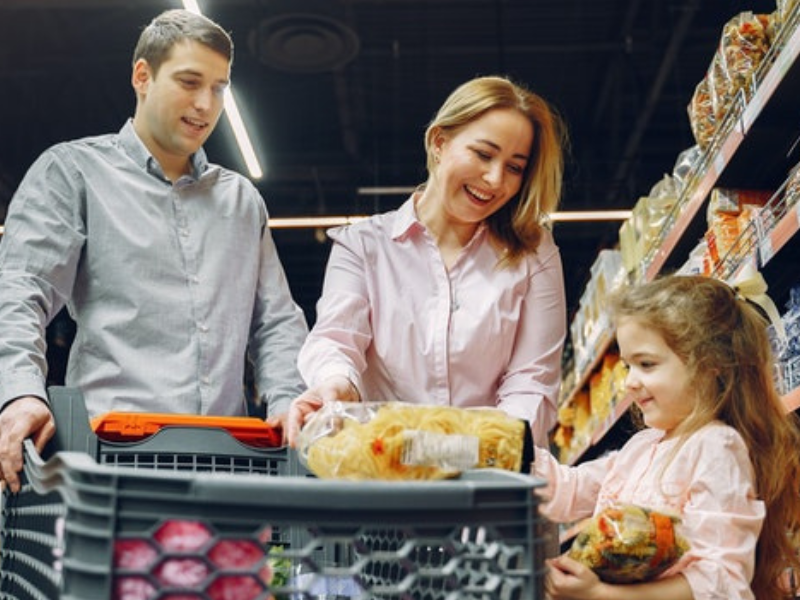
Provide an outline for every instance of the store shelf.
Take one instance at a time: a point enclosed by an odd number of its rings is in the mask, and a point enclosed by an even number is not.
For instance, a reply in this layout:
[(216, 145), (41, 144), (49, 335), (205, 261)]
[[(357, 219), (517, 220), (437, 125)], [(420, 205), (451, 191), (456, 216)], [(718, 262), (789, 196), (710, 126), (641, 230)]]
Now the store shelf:
[(687, 188), (686, 196), (678, 202), (670, 224), (646, 261), (645, 278), (651, 280), (673, 263), (684, 258), (686, 253), (678, 251), (684, 244), (696, 244), (696, 237), (689, 234), (702, 212), (710, 192), (715, 187), (740, 187), (755, 189), (771, 185), (788, 171), (789, 166), (797, 161), (800, 147), (800, 124), (796, 117), (797, 101), (800, 97), (800, 41), (800, 12), (796, 14), (760, 71), (749, 101), (745, 101), (743, 92), (737, 96), (717, 137), (699, 163)]
[[(800, 90), (800, 8), (795, 11), (753, 79), (750, 89), (739, 92), (716, 138), (700, 158), (686, 182), (683, 193), (660, 237), (644, 260), (643, 279), (649, 281), (661, 274), (677, 270), (706, 231), (705, 212), (712, 190), (717, 187), (723, 188), (776, 190), (772, 198), (776, 202), (787, 202), (782, 192), (787, 185), (787, 175), (800, 160), (800, 119), (797, 112)], [(771, 207), (772, 220), (752, 225), (730, 257), (726, 257), (715, 276), (726, 281), (749, 261), (761, 268), (768, 264), (774, 280), (770, 280), (770, 294), (787, 292), (789, 276), (796, 283), (795, 269), (780, 268), (795, 263), (800, 251), (800, 204)], [(576, 464), (595, 447), (602, 444), (631, 405), (621, 400), (583, 443), (572, 449), (564, 459), (570, 464)], [(613, 341), (613, 332), (608, 332), (607, 337), (598, 347), (587, 368), (574, 376), (574, 386), (562, 398), (569, 403), (585, 387)], [(800, 408), (800, 388), (783, 397), (787, 412)]]

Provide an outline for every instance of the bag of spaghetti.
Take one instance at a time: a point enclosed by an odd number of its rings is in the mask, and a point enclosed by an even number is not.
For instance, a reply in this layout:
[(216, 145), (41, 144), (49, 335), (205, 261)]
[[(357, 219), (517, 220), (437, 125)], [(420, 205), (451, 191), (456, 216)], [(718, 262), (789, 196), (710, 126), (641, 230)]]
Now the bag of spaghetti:
[(533, 459), (533, 444), (529, 426), (526, 421), (510, 417), (498, 409), (422, 405), (399, 402), (331, 402), (324, 405), (302, 428), (298, 445), (299, 455), (304, 465), (317, 477), (356, 480), (426, 480), (452, 478), (469, 469), (494, 468), (527, 472)]
[(632, 583), (652, 580), (674, 565), (689, 548), (689, 544), (680, 532), (680, 518), (634, 505), (623, 505), (608, 508), (597, 514), (576, 537), (568, 553), (570, 557), (592, 569), (601, 580), (611, 583)]

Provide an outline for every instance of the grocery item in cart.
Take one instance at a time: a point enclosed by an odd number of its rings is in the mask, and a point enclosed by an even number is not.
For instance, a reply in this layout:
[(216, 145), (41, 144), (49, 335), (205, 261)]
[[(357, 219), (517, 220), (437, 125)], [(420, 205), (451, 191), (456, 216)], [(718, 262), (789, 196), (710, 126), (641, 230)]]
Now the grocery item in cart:
[(527, 470), (533, 455), (531, 434), (527, 422), (509, 416), (498, 409), (421, 405), (399, 402), (369, 402), (365, 403), (333, 402), (323, 406), (302, 429), (299, 443), (300, 457), (309, 471), (322, 478), (394, 480), (420, 480), (449, 478), (469, 469), (484, 468), (499, 468), (514, 471)]
[(569, 556), (589, 567), (604, 581), (612, 583), (633, 583), (654, 579), (676, 563), (679, 558), (688, 550), (688, 543), (679, 531), (680, 520), (676, 517), (635, 505), (622, 505), (608, 508), (597, 514), (577, 536), (568, 552)]

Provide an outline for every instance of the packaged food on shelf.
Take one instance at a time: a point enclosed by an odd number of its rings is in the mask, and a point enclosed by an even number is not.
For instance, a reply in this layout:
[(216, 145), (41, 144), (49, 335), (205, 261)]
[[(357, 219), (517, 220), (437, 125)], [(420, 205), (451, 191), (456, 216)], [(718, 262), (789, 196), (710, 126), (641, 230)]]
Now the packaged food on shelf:
[[(782, 393), (786, 394), (800, 386), (800, 284), (796, 284), (790, 291), (788, 300), (785, 306), (785, 311), (781, 316), (786, 336), (775, 343), (778, 362), (779, 387)], [(774, 340), (779, 336), (773, 336)]]
[(694, 92), (687, 108), (690, 127), (695, 140), (698, 146), (702, 149), (709, 147), (715, 136), (717, 131), (717, 121), (712, 100), (709, 77), (705, 75), (696, 86)]
[(636, 280), (640, 279), (643, 261), (650, 251), (657, 246), (679, 201), (680, 195), (680, 187), (678, 182), (673, 176), (665, 174), (651, 189), (647, 196), (640, 197), (633, 208), (631, 217), (622, 224), (619, 235), (620, 243), (620, 257), (625, 270), (631, 279)]
[(514, 471), (528, 471), (533, 455), (531, 432), (527, 422), (510, 416), (496, 408), (463, 408), (451, 406), (423, 405), (404, 402), (329, 402), (315, 413), (302, 429), (298, 445), (301, 461), (315, 475), (322, 478), (357, 480), (425, 480), (451, 478), (469, 469), (498, 468)]
[[(715, 188), (711, 192), (706, 213), (707, 220), (706, 243), (712, 266), (717, 269), (724, 260), (732, 258), (737, 261), (753, 257), (757, 252), (755, 220), (761, 208), (765, 206), (772, 196), (773, 192), (765, 190), (750, 190)], [(752, 232), (749, 231), (752, 223)]]
[(711, 59), (705, 75), (697, 85), (687, 108), (691, 130), (698, 145), (705, 150), (710, 146), (733, 104), (737, 93), (744, 93), (746, 100), (751, 94), (754, 76), (770, 49), (776, 30), (773, 15), (761, 14), (745, 11), (731, 18), (723, 27), (719, 43)]
[(769, 50), (774, 37), (774, 32), (772, 16), (767, 14), (756, 14), (750, 11), (746, 11), (737, 15), (724, 25), (720, 43), (720, 49), (725, 73), (728, 79), (727, 92), (729, 96), (741, 89), (747, 88), (750, 84), (755, 73)]
[(689, 550), (689, 544), (680, 531), (680, 519), (662, 512), (634, 505), (608, 507), (593, 517), (577, 535), (568, 553), (571, 557), (592, 569), (604, 581), (614, 583), (632, 583), (648, 581), (656, 578), (677, 562)]

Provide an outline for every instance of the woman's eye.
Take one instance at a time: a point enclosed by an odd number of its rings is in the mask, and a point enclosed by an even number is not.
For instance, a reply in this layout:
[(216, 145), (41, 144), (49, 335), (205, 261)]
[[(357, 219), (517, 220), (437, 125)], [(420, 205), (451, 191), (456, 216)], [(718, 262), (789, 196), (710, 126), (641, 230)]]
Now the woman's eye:
[(524, 167), (522, 167), (518, 165), (513, 164), (508, 166), (508, 170), (512, 173), (516, 175), (521, 175), (524, 171)]
[(482, 160), (487, 161), (491, 159), (491, 155), (488, 153), (484, 151), (480, 150), (474, 150), (475, 154)]

